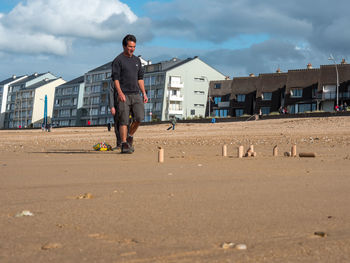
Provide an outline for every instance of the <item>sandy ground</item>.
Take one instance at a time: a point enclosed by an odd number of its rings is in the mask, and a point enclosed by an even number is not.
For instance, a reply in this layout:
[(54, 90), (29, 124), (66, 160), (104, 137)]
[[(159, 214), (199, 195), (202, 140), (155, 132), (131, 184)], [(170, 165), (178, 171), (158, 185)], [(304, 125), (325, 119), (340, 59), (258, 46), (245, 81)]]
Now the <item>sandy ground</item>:
[[(107, 128), (72, 128), (56, 129), (49, 133), (36, 130), (24, 131), (0, 131), (0, 262), (350, 262), (350, 117), (270, 120), (233, 123), (197, 124), (177, 124), (176, 131), (167, 131), (168, 124), (140, 127), (135, 137), (135, 154), (123, 155), (118, 152), (94, 152), (91, 145), (104, 140), (114, 146), (114, 132), (107, 132)], [(258, 157), (237, 159), (237, 147), (242, 144), (246, 148), (253, 143)], [(295, 142), (298, 152), (316, 152), (317, 158), (284, 157), (283, 153), (290, 150)], [(165, 149), (165, 163), (159, 164), (157, 160), (158, 145)], [(246, 244), (247, 250), (238, 250), (236, 246), (221, 247), (225, 243)], [(228, 144), (228, 157), (222, 157), (222, 144)], [(276, 144), (279, 148), (279, 157), (273, 157), (271, 151)], [(24, 209), (30, 211), (34, 216), (19, 216)], [(315, 235), (317, 231), (326, 233), (324, 237)]]

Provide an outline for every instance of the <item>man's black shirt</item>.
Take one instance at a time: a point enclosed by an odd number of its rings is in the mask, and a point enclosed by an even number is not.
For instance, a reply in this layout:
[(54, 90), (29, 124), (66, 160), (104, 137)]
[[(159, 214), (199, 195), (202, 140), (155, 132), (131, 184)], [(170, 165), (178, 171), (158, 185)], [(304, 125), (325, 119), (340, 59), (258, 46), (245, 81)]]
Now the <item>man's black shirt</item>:
[(116, 57), (112, 63), (112, 78), (113, 82), (118, 79), (120, 84), (121, 89), (124, 94), (133, 94), (141, 92), (138, 85), (138, 80), (143, 79), (144, 74), (141, 62), (139, 58), (133, 55), (132, 57), (128, 57), (121, 53)]

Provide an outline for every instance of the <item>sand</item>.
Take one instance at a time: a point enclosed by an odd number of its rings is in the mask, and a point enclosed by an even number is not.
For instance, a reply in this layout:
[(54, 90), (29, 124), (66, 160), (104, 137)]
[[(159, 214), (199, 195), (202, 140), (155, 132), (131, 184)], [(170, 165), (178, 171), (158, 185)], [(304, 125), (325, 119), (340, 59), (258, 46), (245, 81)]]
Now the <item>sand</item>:
[[(47, 133), (36, 130), (0, 131), (0, 262), (350, 262), (350, 117), (291, 119), (209, 124), (177, 124), (175, 131), (167, 131), (168, 124), (140, 127), (135, 137), (135, 154), (123, 155), (118, 152), (95, 152), (91, 147), (100, 140), (115, 145), (115, 135), (104, 127), (92, 128), (60, 128)], [(316, 152), (316, 158), (284, 157), (282, 153), (291, 151), (292, 144), (297, 144), (297, 152)], [(237, 158), (237, 147), (242, 144), (246, 151), (250, 144), (254, 145), (257, 157)], [(165, 149), (164, 163), (160, 164), (157, 158), (159, 145)], [(279, 157), (272, 157), (274, 145), (278, 145)], [(227, 144), (228, 157), (222, 157), (222, 147)], [(246, 249), (239, 250), (237, 244), (245, 245)], [(22, 216), (21, 212), (26, 211), (33, 215)]]

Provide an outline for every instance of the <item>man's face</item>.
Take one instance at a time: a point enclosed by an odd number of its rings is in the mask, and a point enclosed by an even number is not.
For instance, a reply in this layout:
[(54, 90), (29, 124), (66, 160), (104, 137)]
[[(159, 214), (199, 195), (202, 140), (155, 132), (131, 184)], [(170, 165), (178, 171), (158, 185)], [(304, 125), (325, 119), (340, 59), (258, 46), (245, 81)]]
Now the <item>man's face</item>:
[(124, 50), (124, 54), (129, 57), (133, 57), (132, 56), (134, 52), (136, 47), (136, 43), (132, 41), (128, 41), (127, 44), (127, 46), (123, 46)]

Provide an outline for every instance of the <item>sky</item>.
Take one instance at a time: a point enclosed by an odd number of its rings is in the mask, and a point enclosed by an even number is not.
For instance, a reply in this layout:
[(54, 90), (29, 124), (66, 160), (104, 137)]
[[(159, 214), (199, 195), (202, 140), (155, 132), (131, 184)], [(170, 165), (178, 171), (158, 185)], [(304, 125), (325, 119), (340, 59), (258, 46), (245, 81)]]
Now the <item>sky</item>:
[(350, 0), (291, 0), (287, 1), (273, 0), (162, 0), (154, 1), (140, 0), (0, 0), (0, 81), (15, 75), (19, 76), (50, 71), (55, 75), (68, 81), (80, 76), (92, 69), (111, 61), (122, 51), (121, 40), (127, 34), (134, 34), (137, 38), (136, 54), (155, 63), (176, 57), (182, 59), (196, 56), (230, 78), (274, 72), (279, 68), (285, 73), (290, 69), (302, 69), (310, 62), (314, 67), (334, 63), (328, 60), (331, 53), (339, 64), (343, 58), (350, 61), (350, 17), (347, 12), (350, 8)]

